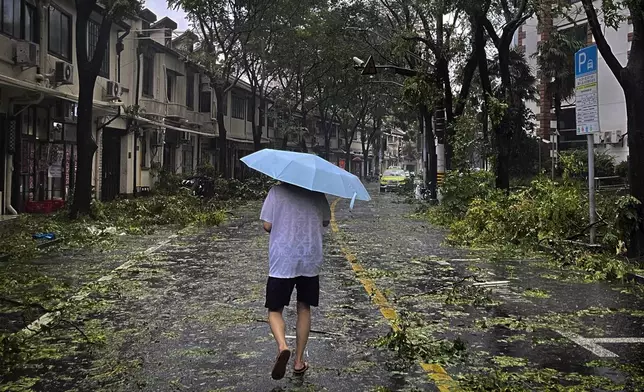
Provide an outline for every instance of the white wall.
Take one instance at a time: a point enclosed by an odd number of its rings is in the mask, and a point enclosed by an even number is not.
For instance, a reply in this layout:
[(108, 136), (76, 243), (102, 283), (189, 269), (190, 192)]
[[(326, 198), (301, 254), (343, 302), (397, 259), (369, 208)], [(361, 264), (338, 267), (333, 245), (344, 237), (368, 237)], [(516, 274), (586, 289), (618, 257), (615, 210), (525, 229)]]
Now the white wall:
[[(621, 130), (622, 134), (626, 133), (627, 125), (625, 99), (622, 90), (600, 53), (598, 70), (599, 82), (599, 107), (600, 127), (602, 131), (610, 131)], [(630, 48), (630, 42), (628, 42), (628, 33), (632, 31), (632, 26), (625, 21), (616, 30), (606, 27), (604, 31), (605, 36), (615, 55), (622, 65), (626, 65), (627, 59), (627, 53)], [(536, 59), (532, 59), (532, 54), (536, 53), (540, 37), (537, 33), (536, 27), (537, 23), (536, 18), (530, 18), (523, 27), (526, 34), (524, 41), (526, 48), (526, 56), (536, 76)], [(598, 150), (610, 153), (618, 162), (626, 159), (628, 155), (627, 141), (625, 137), (623, 146), (613, 145), (596, 145)], [(578, 23), (586, 22), (586, 16), (583, 11), (573, 7), (570, 16)], [(554, 20), (555, 26), (563, 28), (572, 26), (568, 21), (560, 20)], [(541, 112), (535, 102), (530, 102), (527, 106), (537, 114)], [(595, 1), (595, 8), (601, 8), (601, 1)], [(603, 21), (600, 12), (600, 23)], [(580, 2), (575, 5), (580, 8)], [(570, 103), (574, 104), (573, 98)]]

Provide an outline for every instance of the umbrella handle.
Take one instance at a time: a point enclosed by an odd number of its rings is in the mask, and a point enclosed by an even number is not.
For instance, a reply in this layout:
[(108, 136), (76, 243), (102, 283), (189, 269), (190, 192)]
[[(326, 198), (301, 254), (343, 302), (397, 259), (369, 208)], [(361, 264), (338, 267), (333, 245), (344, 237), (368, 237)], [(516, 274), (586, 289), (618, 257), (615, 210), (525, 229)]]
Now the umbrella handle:
[(357, 194), (357, 193), (354, 192), (354, 194), (351, 200), (350, 205), (350, 210), (353, 210)]

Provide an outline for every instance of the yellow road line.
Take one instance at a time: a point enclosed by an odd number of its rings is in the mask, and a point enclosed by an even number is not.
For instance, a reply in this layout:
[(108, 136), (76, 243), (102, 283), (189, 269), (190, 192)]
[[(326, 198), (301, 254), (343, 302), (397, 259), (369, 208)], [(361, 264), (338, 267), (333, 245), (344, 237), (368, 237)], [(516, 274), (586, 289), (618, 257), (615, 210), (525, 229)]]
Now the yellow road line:
[[(341, 243), (341, 251), (351, 266), (357, 277), (374, 303), (377, 305), (381, 313), (390, 324), (394, 331), (399, 331), (399, 327), (396, 321), (397, 317), (397, 313), (383, 294), (377, 287), (374, 281), (364, 276), (364, 269), (361, 265), (356, 255), (345, 245)], [(428, 375), (435, 383), (440, 392), (444, 392), (457, 391), (454, 381), (440, 364), (430, 364), (421, 362), (420, 365), (428, 374)], [(331, 226), (332, 232), (336, 233), (340, 232), (335, 215), (336, 208), (340, 199), (336, 199), (331, 205)]]

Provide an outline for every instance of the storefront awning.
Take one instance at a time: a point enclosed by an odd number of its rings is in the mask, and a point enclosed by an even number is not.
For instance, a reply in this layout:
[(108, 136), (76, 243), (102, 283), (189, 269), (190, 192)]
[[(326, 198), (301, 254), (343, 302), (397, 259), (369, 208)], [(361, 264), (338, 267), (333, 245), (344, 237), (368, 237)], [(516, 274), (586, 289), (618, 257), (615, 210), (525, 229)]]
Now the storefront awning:
[[(78, 96), (43, 86), (17, 79), (4, 75), (0, 75), (0, 85), (3, 85), (22, 89), (33, 92), (42, 93), (48, 96), (68, 100), (74, 102), (78, 102)], [(93, 100), (93, 106), (96, 108), (116, 112), (117, 108), (125, 105), (121, 102), (112, 102), (96, 100)]]
[(134, 119), (152, 125), (160, 127), (188, 133), (209, 137), (213, 138), (217, 136), (213, 133), (208, 133), (195, 130), (187, 128), (183, 128), (170, 125), (164, 123), (151, 120), (143, 117), (138, 116)]

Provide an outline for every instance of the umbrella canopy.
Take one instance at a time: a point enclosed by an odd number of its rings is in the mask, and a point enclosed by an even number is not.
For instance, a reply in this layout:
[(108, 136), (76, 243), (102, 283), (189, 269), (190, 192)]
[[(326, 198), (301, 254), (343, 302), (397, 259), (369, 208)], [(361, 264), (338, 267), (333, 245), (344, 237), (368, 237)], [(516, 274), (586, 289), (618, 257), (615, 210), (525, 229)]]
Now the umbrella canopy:
[(304, 188), (309, 190), (328, 194), (344, 198), (354, 199), (369, 201), (370, 197), (360, 179), (352, 174), (315, 155), (288, 151), (265, 149), (244, 157), (240, 159), (249, 167), (277, 180)]

